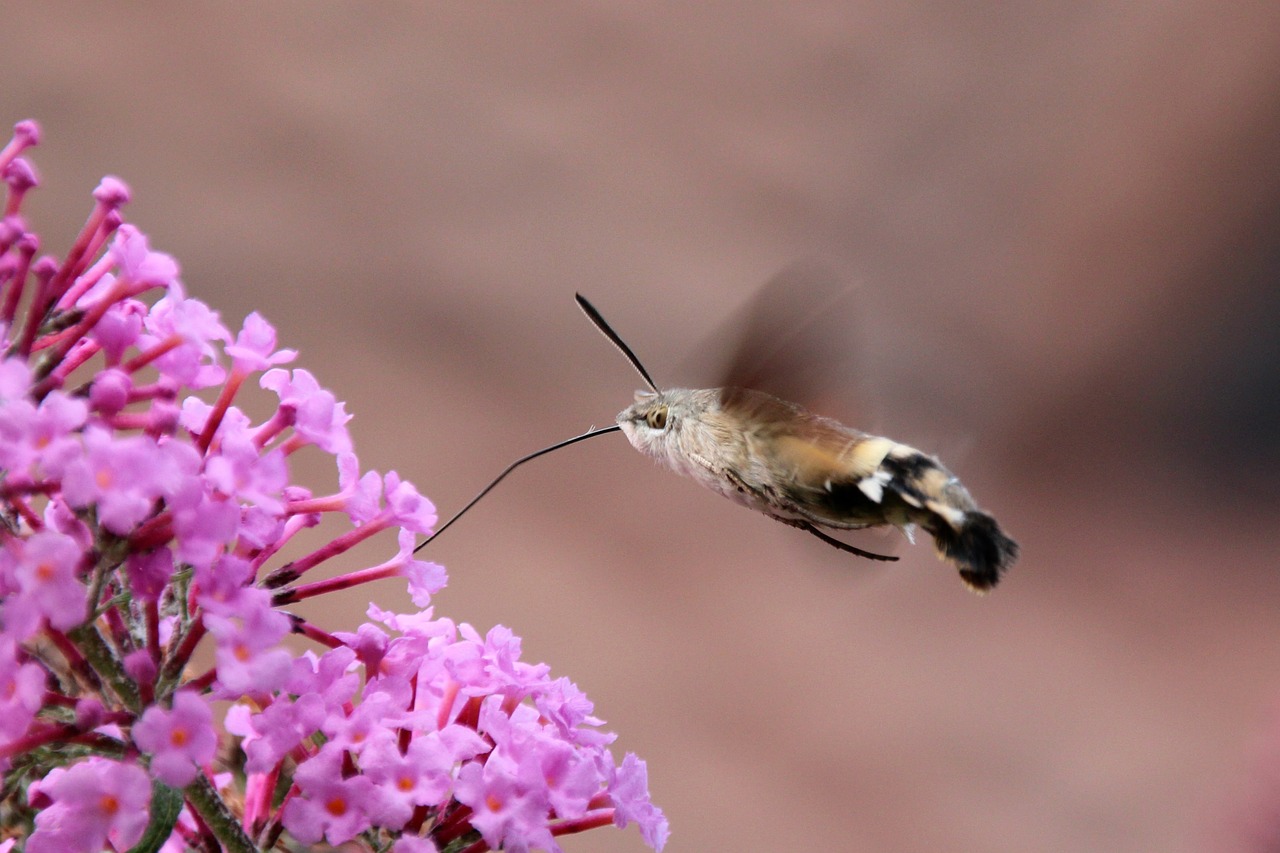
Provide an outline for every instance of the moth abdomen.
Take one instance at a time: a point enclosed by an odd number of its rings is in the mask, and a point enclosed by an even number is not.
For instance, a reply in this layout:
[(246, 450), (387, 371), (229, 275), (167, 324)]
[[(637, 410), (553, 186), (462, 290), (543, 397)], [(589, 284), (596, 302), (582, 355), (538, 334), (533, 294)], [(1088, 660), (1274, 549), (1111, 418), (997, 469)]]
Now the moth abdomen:
[(852, 479), (832, 480), (824, 491), (806, 497), (816, 514), (834, 527), (854, 528), (890, 523), (909, 523), (908, 515), (915, 508), (907, 502), (898, 491), (890, 486), (889, 478), (880, 471), (869, 476)]
[(1016, 542), (1004, 534), (992, 516), (978, 509), (965, 512), (963, 523), (957, 528), (945, 523), (938, 523), (924, 527), (933, 536), (937, 549), (941, 555), (955, 564), (963, 581), (975, 591), (985, 592), (997, 585), (1004, 571), (1016, 560), (1018, 549)]
[(1017, 559), (1018, 549), (1017, 543), (1005, 534), (991, 515), (979, 509), (961, 482), (935, 459), (912, 449), (900, 446), (882, 462), (881, 470), (888, 475), (885, 485), (886, 492), (895, 492), (912, 507), (911, 518), (933, 537), (938, 554), (955, 565), (963, 581), (975, 591), (984, 592), (994, 587), (1005, 571)]

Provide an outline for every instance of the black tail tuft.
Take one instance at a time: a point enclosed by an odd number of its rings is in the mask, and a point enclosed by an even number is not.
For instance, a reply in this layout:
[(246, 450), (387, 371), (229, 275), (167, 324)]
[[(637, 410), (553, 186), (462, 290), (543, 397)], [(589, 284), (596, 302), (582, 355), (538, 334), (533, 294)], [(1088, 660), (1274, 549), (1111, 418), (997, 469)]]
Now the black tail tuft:
[(993, 517), (981, 511), (971, 510), (966, 512), (964, 522), (958, 530), (945, 523), (931, 524), (929, 530), (941, 555), (955, 564), (963, 581), (976, 592), (986, 592), (995, 587), (1003, 574), (1018, 557), (1018, 544), (1004, 533)]

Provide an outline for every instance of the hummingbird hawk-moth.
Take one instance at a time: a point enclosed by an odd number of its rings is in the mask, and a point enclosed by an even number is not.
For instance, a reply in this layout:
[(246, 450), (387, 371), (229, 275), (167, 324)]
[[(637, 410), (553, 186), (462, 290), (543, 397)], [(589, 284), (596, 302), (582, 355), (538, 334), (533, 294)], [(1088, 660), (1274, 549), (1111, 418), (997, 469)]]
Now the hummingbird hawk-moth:
[[(607, 432), (622, 431), (635, 449), (735, 502), (811, 534), (844, 551), (873, 560), (893, 561), (899, 558), (866, 551), (828, 535), (825, 529), (848, 530), (892, 526), (902, 529), (909, 539), (917, 526), (930, 534), (940, 557), (954, 564), (967, 587), (981, 594), (993, 588), (1017, 558), (1018, 546), (989, 514), (979, 508), (961, 482), (934, 457), (892, 439), (864, 433), (761, 390), (734, 385), (703, 389), (659, 389), (635, 354), (585, 298), (576, 293), (577, 303), (594, 325), (621, 351), (649, 387), (636, 393), (634, 403), (616, 416), (616, 424), (567, 439), (516, 460), (448, 521), (415, 548), (415, 553), (443, 532), (518, 466), (546, 453)], [(753, 376), (739, 366), (734, 375)]]
[(659, 390), (637, 357), (586, 299), (576, 294), (577, 302), (595, 326), (624, 354), (648, 385), (615, 420), (634, 448), (669, 468), (744, 506), (812, 534), (837, 548), (869, 559), (897, 560), (852, 546), (827, 534), (823, 529), (849, 530), (892, 525), (910, 535), (917, 526), (932, 536), (939, 556), (954, 564), (965, 584), (978, 593), (992, 589), (1017, 557), (1018, 547), (991, 516), (979, 508), (961, 482), (934, 457), (890, 439), (865, 433), (762, 391), (739, 387)]

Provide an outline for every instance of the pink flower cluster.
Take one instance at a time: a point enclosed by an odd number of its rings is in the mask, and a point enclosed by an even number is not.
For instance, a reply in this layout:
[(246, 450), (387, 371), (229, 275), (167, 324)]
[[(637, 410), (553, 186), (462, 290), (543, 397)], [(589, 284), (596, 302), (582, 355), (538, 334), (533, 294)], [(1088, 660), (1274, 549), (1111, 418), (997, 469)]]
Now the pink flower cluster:
[[(399, 853), (558, 850), (555, 837), (603, 825), (636, 823), (649, 846), (663, 848), (668, 824), (648, 797), (645, 765), (631, 753), (617, 764), (591, 704), (572, 683), (520, 659), (520, 640), (501, 626), (484, 634), (431, 613), (393, 614), (371, 605), (368, 622), (350, 633), (330, 633), (283, 608), (305, 598), (395, 575), (406, 579), (415, 604), (425, 609), (447, 580), (442, 566), (413, 559), (414, 540), (437, 523), (433, 505), (394, 473), (361, 472), (347, 432), (345, 408), (304, 369), (286, 370), (296, 353), (277, 348), (275, 329), (254, 313), (233, 336), (213, 310), (186, 295), (173, 257), (151, 250), (145, 235), (121, 220), (129, 190), (116, 178), (103, 179), (87, 224), (61, 262), (45, 254), (21, 213), (23, 198), (39, 181), (21, 152), (39, 140), (36, 124), (22, 121), (0, 158), (8, 193), (0, 229), (0, 766), (8, 851), (23, 836), (26, 851), (266, 849), (279, 842), (354, 844)], [(382, 563), (319, 581), (307, 577), (314, 568), (388, 529), (396, 533), (399, 552)], [(289, 458), (308, 446), (336, 459), (337, 492), (319, 496), (290, 481)], [(346, 533), (283, 564), (280, 551), (324, 515), (346, 519)], [(273, 415), (256, 424), (236, 403), (252, 378), (274, 400)], [(281, 644), (290, 633), (311, 639), (316, 649), (298, 654)], [(211, 644), (213, 666), (198, 672), (195, 653)]]

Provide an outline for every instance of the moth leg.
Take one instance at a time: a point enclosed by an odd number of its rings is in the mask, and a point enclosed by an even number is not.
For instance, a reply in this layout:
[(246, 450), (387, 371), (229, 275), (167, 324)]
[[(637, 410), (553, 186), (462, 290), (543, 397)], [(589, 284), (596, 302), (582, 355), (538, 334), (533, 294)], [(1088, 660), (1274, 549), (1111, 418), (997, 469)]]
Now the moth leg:
[[(890, 562), (899, 560), (898, 556), (883, 555), (867, 551), (834, 538), (821, 531), (809, 521), (774, 514), (766, 513), (770, 517), (785, 524), (808, 532), (840, 550), (873, 560)], [(772, 492), (754, 489), (731, 471), (726, 471), (722, 474), (741, 492), (748, 492), (777, 508), (782, 509), (781, 505)]]
[(788, 525), (808, 532), (840, 550), (873, 560), (890, 562), (900, 560), (897, 555), (883, 555), (864, 550), (837, 539), (823, 532), (808, 521), (772, 516), (777, 520)]

